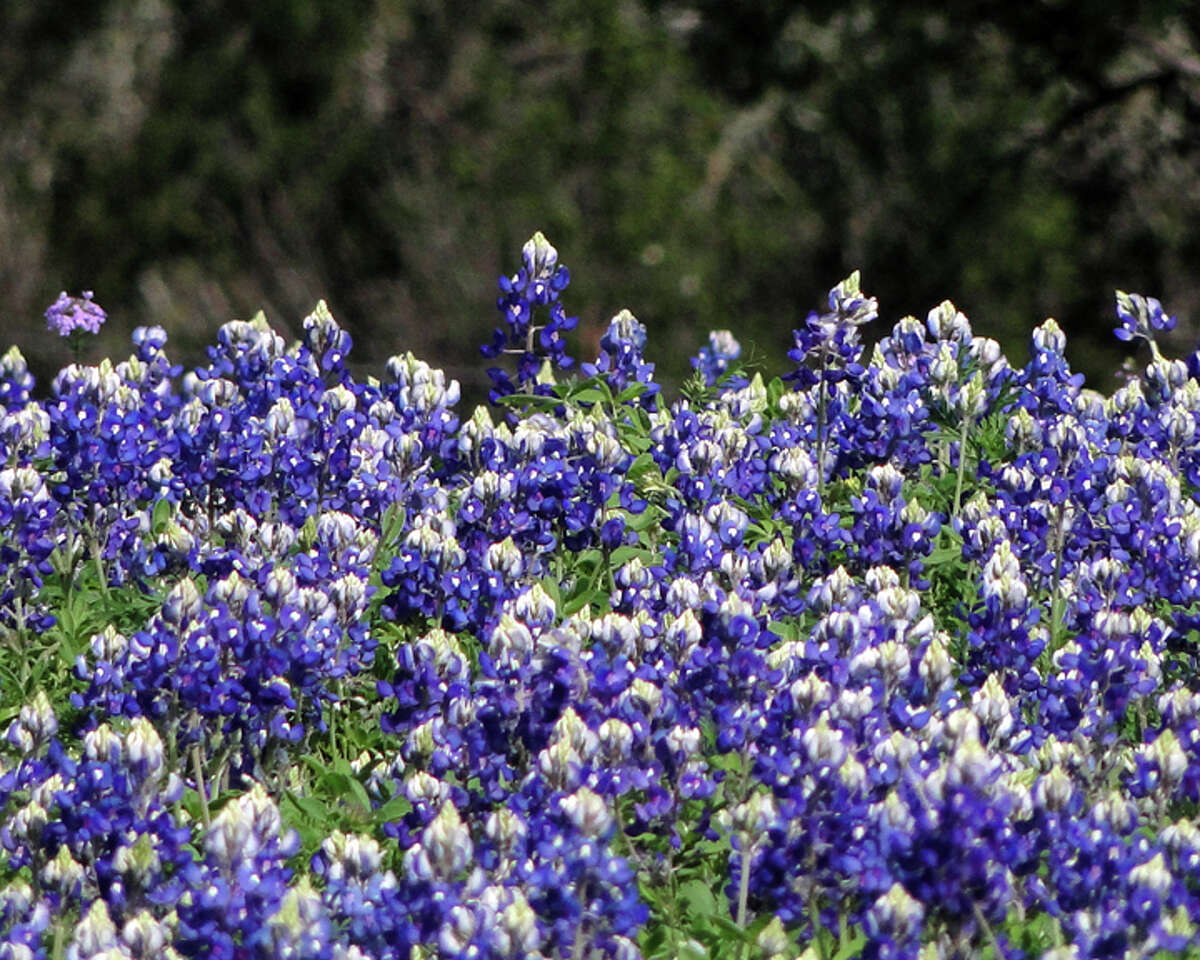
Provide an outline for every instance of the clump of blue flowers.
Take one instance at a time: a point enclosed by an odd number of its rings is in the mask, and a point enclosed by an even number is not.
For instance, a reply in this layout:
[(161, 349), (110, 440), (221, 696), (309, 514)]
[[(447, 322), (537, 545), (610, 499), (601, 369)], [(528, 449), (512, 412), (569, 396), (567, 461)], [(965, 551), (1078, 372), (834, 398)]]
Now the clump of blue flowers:
[(702, 347), (696, 356), (690, 359), (691, 365), (704, 379), (705, 384), (710, 387), (715, 385), (741, 355), (741, 346), (729, 330), (711, 331), (708, 344)]
[[(353, 374), (350, 337), (322, 301), (290, 344), (261, 316), (223, 326), (204, 366), (186, 373), (169, 360), (165, 330), (140, 328), (127, 359), (66, 367), (41, 398), (19, 352), (0, 357), (0, 639), (0, 956), (17, 958), (308, 957), (335, 960), (720, 957), (1026, 958), (1190, 956), (1200, 936), (1200, 613), (1200, 352), (1172, 359), (1157, 341), (1176, 324), (1154, 298), (1117, 294), (1118, 337), (1147, 342), (1151, 360), (1110, 397), (1088, 389), (1067, 361), (1065, 336), (1052, 319), (1033, 330), (1028, 361), (1013, 363), (950, 302), (896, 321), (869, 351), (861, 331), (881, 310), (851, 274), (795, 332), (789, 376), (767, 382), (727, 330), (711, 333), (682, 398), (655, 382), (646, 329), (628, 309), (613, 316), (594, 359), (569, 378), (567, 270), (540, 233), (500, 284), (501, 324), (484, 354), (516, 363), (491, 370), (493, 410), (460, 411), (458, 383), (408, 353), (390, 358), (380, 379)], [(46, 321), (75, 341), (104, 322), (91, 296), (60, 297)]]
[[(525, 245), (522, 252), (522, 267), (515, 275), (500, 278), (497, 305), (504, 323), (494, 331), (492, 342), (480, 348), (484, 357), (492, 358), (513, 354), (516, 359), (516, 380), (512, 379), (503, 368), (495, 367), (487, 369), (493, 385), (490, 397), (493, 401), (518, 391), (537, 392), (536, 387), (547, 388), (554, 368), (569, 369), (575, 361), (568, 355), (564, 335), (577, 326), (577, 318), (568, 316), (559, 297), (571, 281), (568, 269), (558, 262), (558, 251), (539, 231)], [(539, 316), (544, 307), (546, 317)]]

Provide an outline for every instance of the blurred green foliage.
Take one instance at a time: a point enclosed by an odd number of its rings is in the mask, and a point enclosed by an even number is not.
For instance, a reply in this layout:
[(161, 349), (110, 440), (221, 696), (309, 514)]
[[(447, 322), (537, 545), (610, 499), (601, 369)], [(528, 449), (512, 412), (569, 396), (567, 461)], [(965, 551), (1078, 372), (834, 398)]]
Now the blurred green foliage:
[(99, 0), (15, 0), (0, 11), (0, 102), (6, 134), (0, 150), (0, 328), (44, 379), (69, 357), (45, 332), (40, 314), (60, 290), (94, 289), (111, 320), (94, 356), (123, 353), (134, 326), (158, 322), (169, 330), (176, 359), (194, 364), (222, 322), (264, 310), (280, 332), (292, 334), (320, 296), (354, 336), (361, 371), (378, 373), (388, 355), (410, 349), (459, 378), (469, 399), (482, 397), (484, 364), (476, 352), (495, 322), (495, 276), (515, 269), (522, 241), (542, 228), (575, 274), (566, 306), (581, 317), (578, 354), (590, 359), (610, 316), (626, 305), (650, 327), (648, 354), (675, 383), (709, 329), (728, 327), (781, 369), (793, 326), (854, 267), (885, 310), (882, 325), (950, 298), (1017, 359), (1031, 328), (1051, 314), (1067, 328), (1072, 362), (1103, 387), (1121, 357), (1111, 336), (1113, 288), (1144, 290), (1179, 314), (1178, 348), (1193, 348), (1200, 323), (1200, 180), (1200, 64), (1192, 2), (1002, 3), (876, 0), (812, 3), (644, 0), (473, 3), (462, 0)]

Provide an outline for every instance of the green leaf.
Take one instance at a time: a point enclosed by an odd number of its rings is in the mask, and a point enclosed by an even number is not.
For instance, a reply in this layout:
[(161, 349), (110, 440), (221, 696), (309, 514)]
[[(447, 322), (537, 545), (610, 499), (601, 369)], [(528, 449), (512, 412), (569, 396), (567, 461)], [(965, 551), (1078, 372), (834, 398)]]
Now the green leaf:
[(634, 428), (630, 428), (624, 425), (618, 425), (618, 434), (623, 446), (636, 453), (640, 454), (650, 449), (653, 444), (649, 438)]
[(191, 788), (186, 788), (184, 791), (180, 801), (184, 809), (194, 822), (202, 822), (203, 818), (203, 809), (197, 791)]
[(600, 607), (606, 606), (609, 598), (607, 591), (592, 589), (578, 594), (569, 599), (564, 606), (562, 614), (566, 617), (570, 617), (590, 605)]
[(679, 898), (691, 914), (698, 917), (709, 917), (718, 914), (718, 902), (708, 884), (699, 879), (692, 879), (681, 885), (679, 889)]
[(604, 403), (606, 400), (611, 402), (611, 395), (606, 396), (601, 390), (594, 388), (586, 388), (576, 392), (571, 395), (570, 400), (576, 403)]
[(404, 528), (406, 517), (406, 512), (404, 508), (398, 501), (393, 501), (386, 509), (382, 518), (380, 542), (384, 544), (390, 544), (398, 539)]
[(540, 584), (545, 592), (555, 603), (556, 608), (561, 608), (562, 604), (562, 597), (559, 581), (552, 577), (545, 577), (541, 579)]
[(318, 825), (327, 823), (330, 818), (329, 811), (325, 804), (315, 798), (286, 789), (284, 799), (313, 824)]
[(320, 778), (331, 772), (330, 767), (311, 754), (303, 754), (300, 759), (305, 766)]
[(55, 645), (58, 651), (59, 659), (62, 666), (69, 669), (73, 668), (78, 657), (88, 646), (87, 642), (73, 632), (69, 634), (61, 631), (55, 631), (58, 635), (58, 641)]
[(730, 938), (738, 942), (753, 943), (747, 931), (743, 930), (732, 920), (722, 916), (715, 914), (708, 918), (710, 921)]
[(350, 795), (353, 799), (356, 815), (364, 818), (370, 816), (372, 807), (371, 800), (363, 784), (355, 776), (348, 779)]
[(773, 621), (767, 624), (767, 629), (776, 634), (784, 641), (797, 641), (800, 637), (800, 628), (799, 624), (793, 621)]
[(603, 553), (598, 549), (593, 548), (582, 552), (577, 555), (575, 559), (575, 568), (584, 571), (589, 574), (594, 573), (603, 562)]
[(156, 536), (165, 532), (172, 518), (173, 506), (169, 500), (163, 499), (159, 499), (155, 504), (153, 509), (151, 527), (152, 533)]
[(630, 465), (626, 473), (629, 480), (636, 480), (651, 470), (657, 471), (657, 464), (653, 457), (650, 453), (646, 452), (638, 455)]
[(309, 550), (315, 544), (317, 532), (317, 518), (315, 514), (310, 514), (304, 522), (297, 537), (301, 550)]
[(518, 393), (498, 397), (496, 402), (504, 406), (512, 407), (535, 406), (547, 409), (552, 409), (564, 403), (561, 397), (530, 394)]
[(375, 822), (381, 824), (396, 821), (412, 811), (411, 803), (404, 797), (397, 796), (391, 799), (376, 810), (374, 814)]
[(614, 566), (619, 566), (636, 557), (640, 559), (646, 564), (650, 564), (657, 560), (657, 555), (654, 551), (641, 547), (627, 545), (616, 548), (610, 556), (610, 563)]
[(789, 388), (780, 377), (774, 377), (767, 385), (766, 389), (768, 401), (772, 409), (778, 409), (779, 401), (782, 396), (789, 392)]
[(616, 402), (620, 404), (624, 404), (644, 394), (648, 388), (646, 383), (636, 382), (628, 386), (617, 395)]
[(933, 565), (939, 565), (962, 560), (961, 545), (948, 545), (950, 546), (940, 547), (931, 552), (928, 558), (928, 564)]
[(637, 533), (641, 533), (650, 527), (658, 525), (664, 516), (666, 516), (666, 512), (657, 506), (649, 506), (641, 514), (625, 513), (627, 527)]
[(860, 954), (867, 941), (866, 935), (858, 929), (854, 935), (841, 944), (837, 952), (833, 956), (832, 960), (847, 960)]

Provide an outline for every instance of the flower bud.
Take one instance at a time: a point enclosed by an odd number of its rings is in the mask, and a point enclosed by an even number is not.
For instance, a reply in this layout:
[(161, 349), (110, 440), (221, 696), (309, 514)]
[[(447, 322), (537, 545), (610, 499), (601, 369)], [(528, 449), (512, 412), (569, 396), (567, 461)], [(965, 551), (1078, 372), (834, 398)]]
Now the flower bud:
[(816, 725), (805, 730), (801, 738), (810, 760), (814, 765), (838, 768), (843, 762), (847, 752), (841, 732), (829, 727), (826, 716), (822, 713)]
[(501, 542), (492, 544), (487, 550), (484, 560), (485, 569), (499, 573), (511, 581), (520, 577), (524, 566), (522, 553), (510, 536)]
[(603, 798), (586, 787), (580, 787), (576, 792), (564, 798), (561, 802), (561, 808), (575, 826), (586, 836), (593, 839), (600, 839), (606, 836), (612, 824), (612, 817)]
[(452, 802), (447, 800), (442, 806), (437, 816), (422, 833), (422, 844), (429, 857), (430, 863), (438, 878), (448, 881), (465, 869), (473, 854), (473, 846), (469, 831)]
[(127, 921), (122, 929), (121, 941), (135, 957), (146, 958), (162, 956), (167, 945), (172, 939), (172, 932), (166, 923), (155, 919), (149, 911), (142, 910)]
[(532, 956), (536, 951), (540, 941), (536, 914), (519, 888), (512, 888), (512, 901), (504, 910), (500, 917), (500, 925), (508, 934), (511, 939), (515, 955)]
[(1163, 853), (1159, 851), (1150, 860), (1135, 867), (1130, 872), (1129, 878), (1132, 885), (1149, 889), (1161, 898), (1169, 894), (1174, 882), (1172, 875), (1165, 865)]
[(443, 922), (438, 939), (439, 946), (446, 956), (460, 956), (470, 943), (476, 932), (477, 922), (474, 912), (462, 905), (455, 905), (450, 911), (448, 918)]
[(68, 951), (68, 955), (82, 959), (92, 957), (117, 945), (116, 928), (112, 921), (105, 901), (99, 898), (94, 900), (86, 915), (82, 918), (75, 928), (71, 946)]
[(773, 960), (777, 957), (785, 957), (792, 946), (792, 940), (786, 933), (778, 916), (773, 916), (770, 922), (759, 933), (756, 939), (756, 945), (764, 957)]
[(328, 936), (328, 925), (320, 896), (313, 888), (306, 877), (285, 892), (278, 910), (268, 921), (273, 943), (273, 954), (278, 957), (309, 956), (319, 955), (320, 950)]
[(122, 740), (107, 724), (103, 724), (84, 735), (84, 752), (87, 759), (96, 762), (119, 762), (122, 751)]
[(82, 884), (85, 874), (84, 869), (72, 856), (68, 846), (64, 845), (59, 848), (58, 854), (43, 867), (41, 873), (41, 881), (44, 886), (57, 891), (68, 899), (73, 898), (74, 892)]
[(125, 844), (117, 848), (112, 859), (114, 869), (139, 886), (147, 887), (159, 873), (161, 865), (157, 849), (150, 834), (143, 833), (138, 835), (132, 844)]
[(202, 608), (203, 600), (195, 583), (190, 577), (186, 577), (172, 587), (163, 603), (162, 616), (166, 622), (177, 626), (196, 618)]
[(1165, 782), (1169, 784), (1178, 783), (1189, 768), (1188, 756), (1183, 750), (1175, 733), (1166, 728), (1148, 748), (1143, 748), (1156, 763)]
[(767, 793), (755, 792), (745, 801), (734, 807), (730, 821), (733, 828), (749, 836), (755, 841), (762, 837), (778, 818), (778, 812), (773, 797)]
[(883, 895), (878, 898), (868, 913), (866, 921), (867, 929), (873, 933), (885, 933), (889, 940), (906, 941), (920, 930), (924, 917), (925, 909), (923, 904), (912, 897), (898, 881)]
[(535, 583), (516, 598), (514, 609), (516, 619), (531, 626), (547, 627), (553, 624), (557, 614), (557, 609), (554, 601), (539, 583)]
[(967, 341), (970, 337), (970, 325), (966, 316), (948, 299), (927, 313), (926, 326), (933, 338), (939, 340)]
[(1065, 809), (1074, 792), (1074, 785), (1070, 776), (1060, 766), (1055, 766), (1050, 771), (1039, 778), (1034, 789), (1033, 797), (1036, 803), (1044, 809), (1057, 812)]

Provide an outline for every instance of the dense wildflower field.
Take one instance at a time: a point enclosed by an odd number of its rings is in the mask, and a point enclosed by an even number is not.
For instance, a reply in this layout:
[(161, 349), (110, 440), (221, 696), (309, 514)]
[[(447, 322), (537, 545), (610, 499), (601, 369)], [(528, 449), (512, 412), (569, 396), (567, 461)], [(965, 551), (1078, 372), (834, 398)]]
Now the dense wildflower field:
[[(128, 360), (65, 367), (41, 401), (18, 352), (0, 361), (0, 847), (0, 958), (602, 958), (1196, 957), (1200, 912), (1200, 356), (1165, 358), (1154, 339), (1174, 323), (1155, 299), (1117, 294), (1118, 336), (1139, 341), (1146, 366), (1110, 397), (1083, 388), (1053, 320), (1034, 331), (1029, 361), (1013, 365), (948, 302), (897, 324), (868, 352), (859, 337), (878, 309), (852, 275), (796, 330), (791, 376), (765, 384), (727, 331), (712, 334), (679, 398), (669, 401), (655, 383), (643, 326), (626, 310), (614, 317), (597, 358), (576, 368), (566, 349), (568, 273), (540, 233), (525, 246), (519, 272), (501, 280), (490, 408), (458, 410), (458, 385), (408, 354), (363, 383), (347, 372), (350, 339), (321, 303), (289, 346), (261, 318), (223, 326), (207, 366), (186, 374), (168, 360), (163, 329), (139, 329)], [(52, 329), (78, 342), (105, 319), (94, 298), (63, 296), (46, 314)]]

